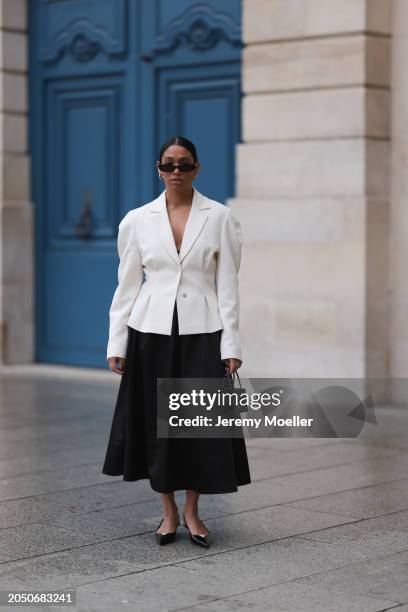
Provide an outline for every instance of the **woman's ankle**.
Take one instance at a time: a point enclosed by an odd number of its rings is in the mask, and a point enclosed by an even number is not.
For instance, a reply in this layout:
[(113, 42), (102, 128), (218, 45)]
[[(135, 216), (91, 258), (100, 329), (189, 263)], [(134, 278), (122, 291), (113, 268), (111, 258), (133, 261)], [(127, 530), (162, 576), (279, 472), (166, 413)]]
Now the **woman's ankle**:
[(167, 516), (178, 516), (179, 514), (178, 508), (176, 504), (168, 506), (164, 510), (164, 515)]
[(184, 508), (183, 512), (186, 517), (193, 517), (198, 518), (198, 514), (199, 514), (198, 508), (194, 507), (184, 507)]

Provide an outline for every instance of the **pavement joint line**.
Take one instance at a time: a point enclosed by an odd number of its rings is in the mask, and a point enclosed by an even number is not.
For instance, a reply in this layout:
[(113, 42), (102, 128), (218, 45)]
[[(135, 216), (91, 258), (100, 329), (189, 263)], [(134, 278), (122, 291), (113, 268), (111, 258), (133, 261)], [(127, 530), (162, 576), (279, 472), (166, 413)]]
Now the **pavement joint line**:
[[(337, 511), (332, 513), (333, 512), (328, 511), (311, 508), (304, 508), (300, 506), (292, 505), (298, 503), (298, 501), (304, 501), (302, 500), (298, 500), (293, 502), (286, 502), (276, 505), (278, 506), (282, 506), (297, 509), (313, 510), (314, 511), (323, 514), (328, 514), (332, 516), (341, 516), (345, 518), (359, 519), (360, 518), (375, 518), (379, 516), (384, 516), (389, 514), (388, 512), (384, 514), (377, 515), (370, 517), (361, 517), (342, 514), (338, 514)], [(406, 510), (408, 512), (408, 504)]]
[[(317, 538), (309, 539), (306, 535), (308, 534), (299, 534), (298, 538), (303, 540), (315, 542), (322, 544), (334, 544), (346, 550), (350, 547), (350, 543), (345, 544), (337, 542), (333, 543), (334, 542), (327, 542), (326, 540), (322, 540)], [(406, 552), (408, 552), (408, 548), (401, 550), (389, 554), (400, 554)], [(329, 528), (322, 528), (316, 531), (323, 531)], [(328, 529), (336, 528), (338, 526), (336, 524)], [(368, 559), (362, 561), (374, 560), (376, 557)], [(341, 527), (344, 525), (338, 525)], [(376, 518), (378, 517), (373, 517)], [(329, 570), (324, 570), (327, 571)]]
[[(327, 470), (335, 468), (340, 468), (349, 465), (354, 465), (366, 462), (370, 462), (399, 457), (407, 454), (408, 459), (408, 449), (403, 449), (402, 452), (374, 457), (368, 459), (366, 458), (337, 464), (321, 466), (292, 472), (261, 478), (254, 479), (250, 482), (260, 482), (266, 480), (271, 480), (277, 478), (282, 478), (299, 474), (312, 473), (321, 470)], [(11, 476), (2, 480), (6, 480), (26, 476), (32, 476), (33, 472), (29, 472)], [(88, 463), (71, 466), (72, 469), (79, 467), (95, 466), (101, 464), (98, 462), (93, 463)], [(41, 470), (34, 474), (39, 474), (56, 471), (63, 468), (53, 468), (55, 469)], [(259, 459), (259, 456), (250, 459), (249, 464), (253, 460)], [(8, 459), (0, 459), (0, 461), (8, 461)], [(408, 478), (408, 475), (402, 478), (403, 479)], [(5, 500), (0, 499), (0, 503)], [(87, 486), (95, 486), (93, 485), (84, 485)], [(41, 436), (42, 438), (47, 436)], [(28, 438), (31, 440), (34, 438)]]
[(34, 363), (36, 364), (27, 364), (5, 365), (0, 366), (0, 378), (11, 380), (11, 379), (22, 376), (35, 378), (40, 377), (46, 377), (51, 381), (73, 379), (80, 381), (104, 381), (111, 382), (115, 380), (120, 381), (119, 375), (115, 375), (107, 366), (103, 368), (86, 368), (82, 367), (65, 365), (45, 364)]
[[(251, 481), (256, 482), (267, 480), (272, 480), (278, 478), (282, 478), (293, 475), (297, 474), (312, 473), (317, 471), (328, 470), (335, 468), (339, 468), (345, 466), (351, 465), (360, 464), (367, 462), (373, 463), (374, 461), (378, 461), (407, 455), (408, 459), (408, 453), (406, 448), (405, 451), (394, 455), (390, 455), (374, 457), (369, 459), (365, 459), (357, 461), (352, 461), (342, 464), (337, 464), (329, 466), (323, 466), (310, 469), (302, 470), (300, 472), (278, 475), (270, 476), (272, 477), (261, 478)], [(403, 479), (408, 478), (406, 475)], [(253, 458), (256, 459), (256, 457)]]
[[(254, 482), (258, 482), (262, 480), (268, 480), (272, 478), (280, 478), (285, 476), (289, 476), (311, 472), (322, 469), (327, 469), (357, 464), (363, 461), (369, 461), (387, 458), (398, 457), (401, 455), (408, 455), (407, 449), (401, 449), (401, 452), (397, 452), (393, 454), (374, 457), (370, 459), (360, 459), (352, 461), (347, 461), (344, 463), (336, 463), (329, 465), (291, 472), (287, 472), (283, 474), (261, 478), (251, 481)], [(6, 477), (4, 480), (15, 478), (20, 478), (24, 476), (32, 476), (33, 472), (21, 472), (21, 473)], [(55, 471), (59, 468), (40, 470), (33, 473), (36, 474), (42, 474)], [(94, 463), (87, 463), (71, 466), (71, 468), (77, 468), (75, 467), (98, 465), (98, 461)], [(50, 455), (46, 454), (45, 457), (52, 457), (54, 455), (60, 455), (70, 451), (62, 450)], [(10, 459), (0, 459), (0, 464), (4, 461), (13, 461), (18, 459), (18, 457)], [(261, 457), (257, 455), (249, 460), (250, 462)], [(104, 452), (105, 445), (100, 445), (101, 452)], [(36, 455), (29, 455), (29, 457), (35, 458), (39, 457)]]
[[(325, 527), (318, 528), (320, 530), (330, 529), (363, 521), (371, 520), (400, 513), (408, 512), (408, 506), (406, 509), (377, 514), (373, 516), (365, 517), (361, 517), (338, 514), (335, 512), (324, 511), (312, 508), (305, 508), (292, 505), (290, 501), (281, 503), (263, 506), (259, 506), (251, 509), (224, 513), (213, 516), (204, 517), (206, 521), (225, 518), (226, 517), (237, 516), (249, 512), (255, 512), (259, 510), (264, 510), (269, 508), (286, 507), (296, 510), (307, 512), (315, 512), (351, 520), (341, 523)], [(66, 527), (63, 525), (59, 525), (51, 521), (32, 521), (32, 522), (0, 528), (0, 532), (10, 529), (27, 526), (34, 524), (42, 524), (48, 526), (70, 529), (80, 533), (88, 533), (91, 535), (101, 535), (91, 532), (84, 532), (81, 530), (75, 530), (71, 527)], [(76, 512), (75, 516), (90, 514), (93, 512), (100, 512), (106, 510), (116, 509), (134, 505), (134, 503), (129, 503), (111, 507), (107, 509), (87, 510)], [(137, 537), (150, 532), (152, 530), (148, 530), (137, 534), (121, 536), (119, 539), (131, 537)], [(148, 503), (155, 501), (156, 497), (151, 499), (145, 500), (135, 503)], [(60, 504), (51, 501), (50, 503), (56, 506)]]
[[(22, 478), (27, 476), (32, 477), (44, 474), (55, 472), (64, 468), (60, 468), (44, 469), (34, 472), (27, 472), (4, 477), (0, 477), (0, 484), (5, 481), (12, 481), (13, 479)], [(79, 468), (90, 467), (100, 465), (100, 462), (96, 462), (94, 463), (86, 463), (76, 464), (68, 468), (64, 466), (66, 469), (74, 469)], [(7, 459), (2, 459), (0, 461), (7, 461)], [(88, 486), (93, 486), (92, 484)]]
[[(64, 527), (59, 525), (38, 521), (19, 526), (38, 525), (42, 525), (48, 527), (52, 526), (61, 529), (67, 529), (78, 534), (84, 533), (84, 534), (103, 538), (102, 540), (92, 543), (76, 546), (65, 550), (74, 550), (86, 546), (90, 546), (107, 542), (117, 541), (128, 538), (142, 536), (154, 532), (154, 529), (150, 529), (133, 535), (128, 534), (124, 536), (109, 538), (105, 538), (99, 534), (74, 529), (69, 527)], [(334, 525), (336, 527), (359, 522), (363, 520), (369, 520), (367, 519), (357, 519)], [(239, 512), (237, 513), (230, 513), (224, 516), (232, 516), (242, 514), (249, 512), (254, 513), (258, 508)], [(295, 536), (286, 536), (283, 538), (278, 538), (275, 540), (269, 540), (262, 543), (272, 542)], [(17, 527), (8, 527), (0, 530), (0, 536), (2, 531), (6, 531)], [(35, 555), (28, 557), (23, 557), (23, 559), (28, 558), (35, 558), (42, 555)], [(320, 528), (303, 533), (312, 533), (315, 531), (319, 531), (322, 529)], [(220, 517), (215, 517), (205, 520), (215, 520), (218, 518), (223, 518), (223, 516)], [(0, 561), (0, 565), (1, 565), (10, 561)], [(259, 510), (262, 510), (269, 507), (269, 506), (259, 508)], [(248, 546), (238, 547), (238, 549), (245, 548)], [(47, 555), (51, 553), (43, 553)], [(299, 534), (300, 537), (303, 534)]]
[[(222, 554), (231, 550), (238, 550), (262, 544), (266, 544), (283, 540), (288, 539), (293, 537), (311, 542), (317, 542), (335, 546), (340, 546), (346, 549), (345, 545), (341, 544), (324, 541), (308, 539), (305, 535), (308, 534), (354, 524), (375, 519), (381, 517), (362, 517), (364, 518), (354, 519), (334, 525), (326, 527), (321, 527), (299, 534), (295, 534), (258, 543), (241, 546), (236, 549), (231, 549), (228, 551), (222, 551), (212, 554)], [(0, 561), (0, 565), (14, 561), (40, 557), (49, 554), (56, 554), (65, 550), (75, 550), (86, 547), (110, 542), (123, 540), (128, 538), (142, 536), (155, 531), (153, 529), (137, 533), (139, 534), (121, 536), (116, 538), (104, 538), (103, 540), (66, 549), (55, 551), (52, 553), (44, 553), (40, 555), (35, 555), (21, 558), (16, 560)], [(72, 528), (39, 521), (35, 521), (26, 525), (36, 525), (53, 526), (57, 528), (70, 530), (78, 534), (94, 535), (98, 537), (100, 534), (78, 530)], [(206, 521), (215, 520), (226, 516), (244, 514), (248, 512), (252, 513), (269, 507), (269, 506), (238, 512), (206, 519)], [(403, 514), (406, 510), (392, 512), (380, 516), (390, 516), (396, 514)], [(390, 553), (387, 555), (380, 555), (380, 557), (401, 553), (406, 551), (398, 551), (398, 553)], [(13, 527), (3, 529), (12, 529)], [(173, 563), (177, 564), (183, 561)], [(211, 554), (205, 556), (210, 556)]]
[[(61, 529), (68, 529), (80, 534), (83, 533), (100, 537), (104, 537), (100, 533), (89, 532), (49, 521), (44, 520), (40, 521), (36, 520), (31, 522), (0, 528), (0, 534), (8, 530), (16, 529), (22, 527), (28, 527), (32, 525), (43, 525), (49, 527), (53, 527)], [(210, 521), (218, 519), (222, 519), (228, 517), (234, 517), (247, 512), (251, 512), (253, 513), (259, 510), (263, 510), (278, 506), (263, 506), (244, 511), (227, 513), (215, 516), (209, 516), (205, 518), (206, 521)], [(347, 517), (333, 513), (331, 516), (339, 516), (339, 518), (349, 518), (352, 520), (331, 525), (331, 527), (341, 526), (369, 519), (351, 517)], [(149, 530), (130, 535), (121, 536), (117, 538), (113, 538), (112, 540), (133, 537), (139, 537), (155, 530)], [(310, 509), (296, 508), (294, 509), (297, 510), (307, 512), (318, 512)], [(78, 513), (77, 516), (81, 514), (89, 514), (95, 511)], [(105, 538), (104, 541), (111, 541), (110, 539), (108, 540)], [(377, 516), (375, 517), (368, 517), (371, 518), (378, 518)]]
[[(373, 483), (366, 485), (362, 485), (355, 487), (327, 493), (323, 493), (316, 495), (292, 500), (292, 502), (283, 502), (262, 507), (274, 507), (277, 505), (281, 505), (294, 502), (298, 502), (306, 500), (315, 499), (329, 495), (347, 492), (377, 486), (386, 485), (403, 480), (408, 480), (408, 476), (404, 476), (404, 477), (386, 481)], [(41, 500), (41, 498), (46, 497), (55, 493), (62, 493), (72, 491), (83, 488), (88, 488), (96, 486), (107, 486), (114, 483), (105, 483), (97, 483), (66, 489), (62, 489), (45, 493), (17, 498), (12, 498), (4, 500), (0, 500), (0, 504), (10, 502), (26, 499), (37, 499)], [(143, 503), (157, 499), (153, 496), (152, 500), (144, 500), (122, 504), (118, 506), (111, 506), (107, 509), (119, 508), (129, 506), (135, 503)], [(266, 480), (271, 480), (271, 478), (264, 479), (259, 479), (251, 482), (263, 482)], [(176, 491), (182, 495), (184, 491)], [(123, 482), (119, 478), (116, 482)], [(61, 505), (57, 502), (51, 502), (59, 505)], [(395, 490), (399, 490), (396, 486)]]
[[(256, 450), (262, 450), (266, 453), (292, 454), (292, 455), (311, 450), (318, 449), (325, 449), (329, 446), (332, 447), (333, 445), (331, 441), (326, 444), (314, 445), (297, 449), (268, 449), (261, 446), (250, 444), (250, 446)], [(342, 443), (350, 445), (352, 444), (349, 440), (356, 440), (360, 441), (359, 438), (330, 438), (330, 440), (342, 440)], [(367, 444), (371, 448), (377, 448), (386, 450), (390, 450), (390, 447), (379, 444)], [(403, 447), (396, 446), (391, 449), (397, 448), (403, 451), (408, 452), (408, 445)], [(250, 437), (245, 440), (254, 440), (255, 438)], [(271, 439), (275, 440), (276, 438), (264, 438), (267, 439)], [(365, 437), (360, 440), (366, 441)], [(356, 442), (354, 446), (359, 447)], [(289, 439), (287, 438), (280, 438), (283, 439)]]
[[(253, 513), (259, 510), (265, 510), (269, 508), (274, 508), (286, 505), (282, 503), (280, 504), (276, 504), (261, 506), (235, 512), (228, 512), (211, 516), (207, 516), (204, 520), (209, 521), (227, 517), (239, 516), (240, 515), (249, 512)], [(59, 525), (51, 521), (35, 521), (7, 527), (0, 528), (0, 536), (2, 531), (19, 527), (28, 526), (34, 524), (42, 524), (44, 525), (65, 528), (65, 525)], [(115, 510), (120, 508), (124, 508), (135, 505), (134, 503), (130, 503), (103, 509), (79, 511), (74, 514), (77, 516), (91, 514), (95, 512), (100, 512), (106, 510)], [(327, 513), (333, 516), (337, 516), (340, 518), (349, 518), (352, 520), (342, 524), (348, 524), (351, 522), (355, 522), (365, 519), (360, 517), (350, 517), (339, 515), (333, 512), (334, 513)], [(307, 512), (319, 512), (312, 509), (306, 508), (293, 508), (296, 510)], [(148, 533), (153, 530), (149, 530), (130, 536), (122, 536), (125, 537), (136, 537)], [(145, 500), (135, 503), (149, 503), (152, 501), (156, 501), (156, 497), (150, 500)], [(55, 506), (60, 505), (56, 502), (52, 502)], [(99, 534), (93, 534), (93, 532), (88, 532), (92, 535), (101, 535)], [(394, 511), (396, 512), (405, 512), (405, 510)], [(376, 517), (368, 517), (372, 519)], [(80, 532), (81, 534), (81, 530), (76, 530)]]
[[(336, 491), (329, 492), (294, 500), (291, 502), (281, 502), (282, 505), (285, 504), (303, 501), (306, 500), (317, 499), (320, 497), (324, 497), (328, 495), (333, 495), (346, 492), (378, 486), (390, 485), (395, 482), (399, 482), (401, 480), (408, 480), (408, 476), (404, 476), (404, 477), (391, 480), (384, 481), (373, 483), (366, 485), (361, 485), (347, 489), (343, 489)], [(400, 490), (397, 486), (394, 490)], [(391, 486), (390, 486), (390, 488), (395, 488)]]

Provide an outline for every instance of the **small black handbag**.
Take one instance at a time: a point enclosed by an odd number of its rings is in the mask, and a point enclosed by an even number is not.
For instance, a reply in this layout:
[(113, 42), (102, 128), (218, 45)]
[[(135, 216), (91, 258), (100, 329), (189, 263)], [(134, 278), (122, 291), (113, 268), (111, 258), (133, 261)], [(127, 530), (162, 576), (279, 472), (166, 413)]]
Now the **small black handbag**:
[[(242, 386), (240, 378), (237, 371), (232, 374), (226, 371), (222, 380), (222, 390), (229, 392), (234, 392), (238, 397), (238, 402), (240, 396), (246, 394), (246, 389)], [(248, 405), (237, 405), (234, 412), (235, 416), (239, 416), (243, 412), (248, 412)], [(239, 383), (239, 387), (235, 387), (235, 377)]]

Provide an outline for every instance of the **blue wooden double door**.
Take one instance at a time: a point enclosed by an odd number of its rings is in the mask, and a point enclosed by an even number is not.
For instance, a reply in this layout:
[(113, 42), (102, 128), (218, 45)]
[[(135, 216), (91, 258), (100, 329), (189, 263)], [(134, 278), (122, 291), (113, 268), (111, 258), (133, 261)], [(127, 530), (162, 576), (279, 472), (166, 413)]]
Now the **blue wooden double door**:
[(37, 361), (106, 368), (105, 352), (108, 334), (108, 310), (117, 282), (117, 226), (126, 212), (153, 199), (163, 190), (154, 167), (161, 144), (171, 136), (182, 135), (192, 140), (197, 148), (202, 170), (195, 184), (200, 191), (223, 202), (234, 194), (235, 150), (240, 137), (241, 0), (208, 0), (201, 2), (181, 0), (30, 0), (30, 114), (29, 118), (32, 167), (32, 198), (34, 202), (36, 223), (36, 297)]

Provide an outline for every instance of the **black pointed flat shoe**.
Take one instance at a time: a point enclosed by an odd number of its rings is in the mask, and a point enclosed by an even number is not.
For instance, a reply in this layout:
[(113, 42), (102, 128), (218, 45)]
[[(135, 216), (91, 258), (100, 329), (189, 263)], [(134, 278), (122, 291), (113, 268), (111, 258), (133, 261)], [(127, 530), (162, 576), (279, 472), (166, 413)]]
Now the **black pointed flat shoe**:
[(183, 512), (183, 523), (184, 527), (186, 527), (189, 532), (190, 539), (193, 543), (202, 547), (208, 548), (211, 546), (210, 545), (207, 539), (209, 533), (206, 535), (195, 534), (191, 533), (191, 532), (186, 522), (185, 517)]
[[(177, 528), (175, 532), (158, 533), (157, 530), (161, 525), (164, 519), (163, 517), (156, 529), (155, 536), (156, 540), (159, 545), (165, 545), (171, 543), (175, 541)], [(178, 525), (180, 524), (179, 522)]]

